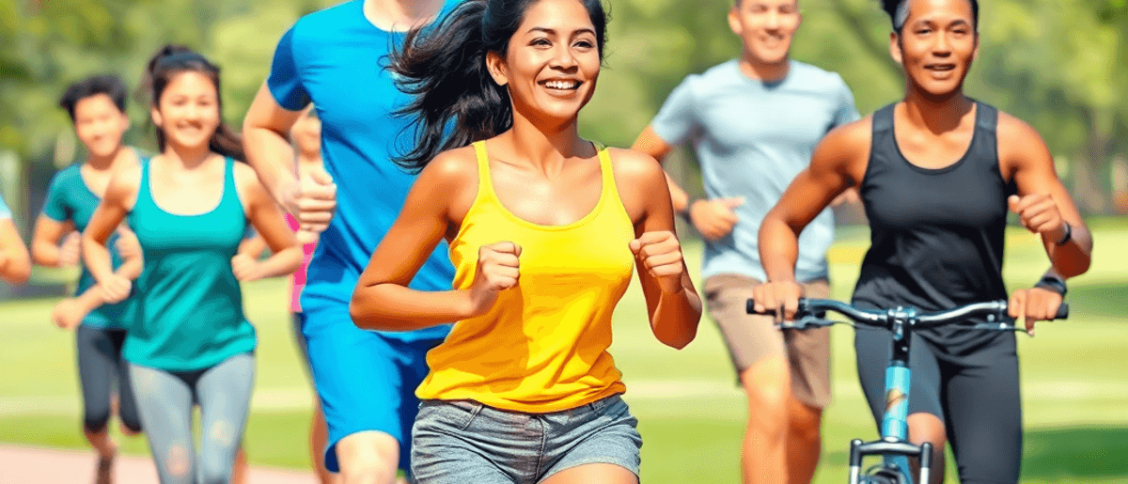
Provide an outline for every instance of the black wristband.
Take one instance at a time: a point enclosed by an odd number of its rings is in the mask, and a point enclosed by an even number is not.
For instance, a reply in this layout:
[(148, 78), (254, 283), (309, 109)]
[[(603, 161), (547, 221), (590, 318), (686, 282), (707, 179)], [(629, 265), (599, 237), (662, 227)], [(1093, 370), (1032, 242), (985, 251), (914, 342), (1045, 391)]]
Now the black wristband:
[(693, 226), (691, 215), (692, 207), (696, 201), (702, 200), (697, 198), (689, 197), (685, 206), (684, 210), (683, 210), (677, 214), (682, 217), (685, 222)]
[(1061, 240), (1056, 242), (1056, 245), (1060, 246), (1066, 244), (1071, 240), (1072, 236), (1072, 230), (1071, 225), (1067, 222), (1062, 221), (1065, 229), (1065, 234)]
[(1060, 294), (1063, 298), (1067, 293), (1067, 286), (1065, 281), (1058, 277), (1051, 275), (1045, 275), (1036, 283), (1034, 287), (1048, 290)]

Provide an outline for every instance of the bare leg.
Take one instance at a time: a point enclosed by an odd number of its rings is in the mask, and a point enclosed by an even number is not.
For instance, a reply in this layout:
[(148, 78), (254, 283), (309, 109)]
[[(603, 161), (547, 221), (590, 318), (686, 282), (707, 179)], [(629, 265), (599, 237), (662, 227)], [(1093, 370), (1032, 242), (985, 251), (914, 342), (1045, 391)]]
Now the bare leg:
[(602, 463), (588, 464), (570, 468), (555, 474), (540, 483), (542, 484), (636, 484), (640, 481), (634, 473), (618, 465)]
[(232, 470), (231, 484), (245, 484), (247, 481), (247, 477), (249, 466), (245, 449), (241, 444), (237, 451), (236, 456)]
[[(908, 416), (909, 440), (918, 445), (929, 441), (933, 446), (933, 453), (931, 469), (931, 484), (940, 484), (944, 482), (945, 464), (946, 429), (943, 422), (937, 416), (927, 413), (915, 413)], [(919, 463), (918, 459), (912, 459), (915, 474), (919, 474)]]
[(781, 354), (763, 358), (741, 373), (741, 380), (748, 399), (748, 423), (742, 450), (742, 460), (743, 482), (747, 484), (778, 484), (788, 482), (787, 452), (788, 410), (788, 401), (790, 397), (790, 381), (789, 364), (786, 356)]
[(88, 441), (95, 449), (99, 456), (95, 477), (95, 484), (112, 484), (112, 476), (113, 462), (117, 452), (117, 447), (110, 437), (108, 431), (108, 427), (96, 432), (92, 432), (88, 430), (84, 430), (85, 437)]
[(346, 436), (338, 442), (336, 448), (341, 470), (340, 477), (342, 484), (390, 484), (395, 482), (400, 453), (399, 443), (389, 434), (376, 431), (363, 431)]
[(787, 460), (790, 484), (809, 484), (814, 476), (821, 453), (820, 427), (822, 411), (800, 401), (792, 396), (789, 400), (789, 431), (787, 441)]

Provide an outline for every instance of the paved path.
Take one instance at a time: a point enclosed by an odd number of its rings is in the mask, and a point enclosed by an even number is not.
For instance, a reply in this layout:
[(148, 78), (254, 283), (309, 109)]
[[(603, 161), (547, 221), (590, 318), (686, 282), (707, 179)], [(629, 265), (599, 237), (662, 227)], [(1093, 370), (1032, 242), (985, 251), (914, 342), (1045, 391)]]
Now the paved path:
[[(0, 444), (0, 484), (92, 484), (96, 460), (92, 451), (59, 450)], [(115, 459), (115, 484), (158, 484), (155, 468), (151, 460), (147, 458), (121, 455)], [(311, 472), (251, 467), (246, 484), (316, 484), (316, 479)]]

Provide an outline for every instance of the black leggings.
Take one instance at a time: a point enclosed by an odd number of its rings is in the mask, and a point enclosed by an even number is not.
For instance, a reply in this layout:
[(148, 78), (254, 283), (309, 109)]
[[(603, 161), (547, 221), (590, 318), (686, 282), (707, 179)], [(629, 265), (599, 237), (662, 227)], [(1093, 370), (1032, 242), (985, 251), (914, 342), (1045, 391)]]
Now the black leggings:
[[(949, 352), (914, 333), (911, 343), (910, 368), (912, 372), (908, 414), (925, 413), (934, 415), (943, 421), (957, 464), (961, 484), (1013, 484), (1018, 482), (1022, 448), (1022, 428), (1018, 365), (1014, 333), (995, 334), (973, 349), (957, 354)], [(884, 330), (858, 329), (855, 341), (858, 371), (864, 393), (880, 429), (885, 401), (885, 370), (891, 357), (891, 333)]]
[(105, 430), (111, 413), (110, 404), (113, 392), (113, 381), (117, 380), (118, 412), (122, 425), (134, 432), (141, 431), (141, 423), (130, 381), (128, 366), (122, 357), (122, 348), (126, 334), (126, 330), (93, 328), (81, 324), (76, 331), (78, 367), (84, 402), (84, 427), (87, 431), (95, 433)]

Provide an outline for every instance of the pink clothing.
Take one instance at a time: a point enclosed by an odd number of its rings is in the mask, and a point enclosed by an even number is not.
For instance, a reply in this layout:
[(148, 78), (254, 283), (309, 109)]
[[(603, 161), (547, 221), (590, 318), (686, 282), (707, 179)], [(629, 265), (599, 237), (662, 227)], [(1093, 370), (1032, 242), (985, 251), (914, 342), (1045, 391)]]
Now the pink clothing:
[[(291, 312), (296, 313), (301, 313), (300, 296), (306, 282), (306, 275), (308, 267), (312, 258), (316, 243), (303, 244), (304, 259), (301, 267), (292, 276), (291, 299)], [(291, 215), (287, 213), (285, 217), (291, 229), (296, 233), (299, 229), (299, 225), (296, 219)]]

